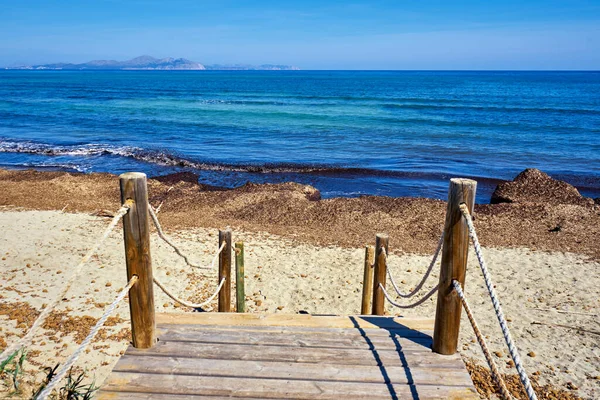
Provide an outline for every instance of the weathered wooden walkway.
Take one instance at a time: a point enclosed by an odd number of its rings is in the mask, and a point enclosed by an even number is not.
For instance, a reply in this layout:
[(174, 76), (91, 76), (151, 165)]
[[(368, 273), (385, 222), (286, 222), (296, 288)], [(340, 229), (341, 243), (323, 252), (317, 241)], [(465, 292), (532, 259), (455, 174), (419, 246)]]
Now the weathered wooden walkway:
[[(148, 200), (145, 174), (132, 173), (121, 175), (122, 202), (133, 200), (128, 212), (123, 218), (128, 280), (137, 275), (138, 282), (129, 291), (133, 344), (119, 361), (99, 393), (99, 399), (211, 399), (234, 398), (257, 399), (429, 399), (433, 398), (474, 399), (478, 396), (464, 364), (457, 352), (461, 302), (452, 291), (453, 279), (464, 284), (468, 246), (468, 234), (459, 207), (463, 203), (473, 205), (474, 181), (452, 180), (445, 228), (435, 329), (433, 320), (384, 317), (384, 292), (386, 277), (388, 245), (387, 235), (377, 235), (376, 249), (365, 251), (365, 287), (362, 304), (363, 313), (368, 312), (369, 298), (373, 299), (372, 313), (381, 316), (318, 316), (294, 314), (231, 314), (231, 280), (232, 240), (231, 231), (219, 231), (219, 282), (225, 283), (219, 292), (219, 313), (155, 314), (148, 217)], [(236, 253), (237, 289), (243, 287), (243, 246)], [(239, 299), (245, 299), (243, 290), (237, 294)], [(236, 308), (243, 311), (243, 302)]]
[(433, 398), (474, 399), (478, 398), (472, 382), (459, 355), (440, 355), (431, 351), (433, 320), (366, 316), (349, 317), (275, 314), (269, 315), (216, 313), (191, 313), (187, 314), (157, 314), (157, 344), (150, 349), (137, 349), (130, 346), (117, 364), (98, 395), (98, 399), (212, 399), (233, 398), (256, 399), (426, 399)]

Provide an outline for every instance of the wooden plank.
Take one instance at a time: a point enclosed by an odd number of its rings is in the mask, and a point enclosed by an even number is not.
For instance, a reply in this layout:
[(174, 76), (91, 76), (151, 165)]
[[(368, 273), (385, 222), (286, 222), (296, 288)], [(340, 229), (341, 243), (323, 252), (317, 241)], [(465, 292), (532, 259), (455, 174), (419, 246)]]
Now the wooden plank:
[[(409, 397), (422, 399), (429, 398), (452, 398), (456, 399), (477, 398), (474, 390), (471, 386), (459, 387), (449, 387), (433, 385), (402, 385), (379, 383), (290, 380), (261, 379), (234, 377), (211, 377), (180, 375), (164, 375), (117, 372), (110, 377), (103, 390), (107, 392), (131, 392), (140, 393), (179, 394), (184, 395), (188, 394), (214, 396), (251, 397), (270, 399), (276, 398), (297, 399), (362, 399), (366, 398), (373, 399), (405, 398)], [(101, 393), (100, 398), (110, 398)]]
[[(146, 400), (150, 399), (157, 400), (231, 400), (232, 396), (212, 396), (188, 394), (183, 395), (177, 394), (153, 393), (120, 392), (116, 392), (100, 390), (94, 398), (94, 399), (115, 400), (125, 400), (129, 399), (134, 400)], [(237, 399), (252, 400), (263, 400), (262, 398), (250, 397), (237, 397)]]
[(307, 363), (330, 363), (348, 365), (380, 365), (384, 363), (391, 366), (434, 366), (452, 368), (464, 368), (462, 361), (458, 355), (442, 357), (430, 351), (416, 350), (401, 351), (391, 350), (337, 349), (292, 347), (261, 345), (249, 345), (202, 343), (193, 343), (160, 341), (151, 349), (139, 350), (132, 347), (128, 348), (127, 353), (131, 355), (145, 355), (216, 359), (290, 362)]
[(128, 372), (162, 374), (170, 374), (220, 377), (225, 376), (233, 377), (238, 376), (244, 377), (278, 379), (290, 379), (336, 381), (383, 383), (389, 382), (399, 384), (435, 385), (442, 381), (448, 386), (467, 386), (471, 384), (471, 380), (466, 370), (442, 368), (417, 368), (364, 366), (350, 365), (319, 364), (318, 368), (310, 364), (302, 364), (286, 362), (231, 360), (221, 360), (190, 358), (146, 356), (139, 357), (126, 354), (119, 361), (115, 367), (114, 372)]
[(461, 302), (453, 288), (452, 281), (457, 279), (464, 288), (469, 242), (468, 228), (459, 207), (464, 202), (472, 213), (474, 205), (476, 188), (477, 183), (472, 180), (455, 178), (450, 181), (447, 209), (444, 231), (444, 236), (436, 311), (433, 348), (435, 352), (446, 355), (453, 354), (457, 351), (462, 306)]
[(327, 335), (319, 335), (291, 332), (284, 335), (279, 333), (267, 332), (221, 331), (191, 330), (176, 326), (169, 329), (159, 329), (159, 337), (161, 341), (176, 341), (189, 342), (256, 345), (272, 345), (296, 347), (329, 348), (358, 348), (369, 349), (373, 348), (394, 350), (399, 348), (415, 350), (431, 351), (431, 338), (427, 337), (415, 338), (405, 338), (399, 335), (366, 337), (358, 335), (339, 335), (335, 336)]
[(374, 265), (374, 256), (375, 252), (373, 246), (366, 246), (365, 251), (364, 269), (363, 280), (363, 288), (361, 306), (361, 315), (366, 315), (370, 314), (370, 307), (372, 295), (373, 287)]
[(98, 395), (98, 399), (137, 399), (194, 400), (227, 398), (266, 399), (378, 399), (403, 398), (436, 399), (440, 398), (471, 399), (478, 398), (460, 355), (442, 356), (430, 351), (432, 320), (365, 316), (353, 317), (276, 314), (268, 315), (225, 313), (188, 314), (157, 314), (159, 341), (153, 348), (143, 350), (129, 347)]
[(162, 332), (166, 329), (175, 329), (179, 328), (189, 330), (187, 331), (208, 332), (220, 331), (227, 332), (231, 331), (242, 332), (260, 332), (286, 334), (291, 334), (296, 333), (300, 334), (326, 336), (363, 337), (388, 337), (391, 335), (397, 335), (408, 338), (413, 337), (432, 338), (433, 330), (417, 330), (404, 328), (394, 329), (372, 329), (334, 328), (296, 327), (275, 326), (231, 325), (212, 325), (190, 324), (159, 324), (157, 327), (157, 332)]
[(146, 175), (142, 173), (131, 172), (120, 175), (121, 200), (123, 204), (128, 200), (134, 200), (127, 214), (123, 218), (123, 226), (127, 272), (127, 279), (130, 280), (133, 275), (138, 275), (138, 280), (129, 292), (129, 300), (131, 319), (132, 341), (135, 347), (142, 348), (150, 348), (155, 342), (155, 311), (154, 302), (152, 264), (150, 250), (150, 233), (148, 217), (148, 201)]
[(215, 325), (262, 326), (308, 327), (327, 328), (398, 329), (433, 330), (433, 318), (414, 318), (367, 316), (336, 316), (301, 314), (272, 314), (228, 313), (160, 313), (155, 316), (158, 324), (190, 324)]
[[(252, 327), (248, 330), (231, 328), (207, 328), (196, 325), (160, 325), (157, 331), (164, 340), (185, 340), (194, 341), (194, 337), (201, 341), (224, 338), (235, 340), (274, 340), (278, 343), (282, 343), (298, 341), (305, 341), (307, 346), (321, 346), (321, 343), (343, 343), (350, 346), (354, 341), (359, 345), (366, 342), (372, 342), (376, 344), (391, 344), (396, 339), (406, 339), (429, 348), (431, 337), (421, 332), (412, 330), (391, 332), (383, 330), (379, 333), (342, 330), (335, 332), (315, 332), (291, 329), (277, 330), (259, 329)], [(172, 334), (176, 335), (182, 338), (175, 338)]]
[[(263, 400), (264, 398), (251, 397), (227, 396), (214, 396), (187, 394), (147, 393), (125, 392), (117, 392), (101, 391), (93, 399), (112, 400), (146, 400), (150, 399), (157, 400), (231, 400), (231, 398), (249, 400)], [(470, 390), (466, 392), (461, 389), (457, 392), (451, 390), (447, 397), (437, 395), (433, 396), (424, 396), (422, 391), (418, 393), (418, 397), (412, 396), (405, 396), (404, 398), (424, 400), (428, 400), (444, 398), (454, 400), (480, 400), (479, 396), (472, 394)], [(400, 397), (385, 396), (383, 397), (369, 397), (367, 398), (377, 400), (390, 399), (396, 399)], [(287, 400), (287, 398), (283, 398), (271, 397), (270, 400)], [(363, 399), (360, 397), (345, 397), (345, 399), (351, 400), (356, 399)]]

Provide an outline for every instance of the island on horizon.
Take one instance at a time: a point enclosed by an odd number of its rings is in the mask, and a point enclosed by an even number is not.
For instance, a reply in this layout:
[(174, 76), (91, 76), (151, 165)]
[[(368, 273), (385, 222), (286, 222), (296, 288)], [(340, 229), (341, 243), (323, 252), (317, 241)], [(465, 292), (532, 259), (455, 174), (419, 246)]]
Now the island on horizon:
[(84, 63), (77, 64), (73, 63), (57, 63), (6, 67), (3, 69), (14, 70), (260, 70), (265, 71), (269, 70), (273, 71), (280, 70), (300, 70), (296, 66), (273, 64), (252, 65), (248, 64), (218, 64), (206, 65), (183, 58), (175, 58), (169, 57), (159, 59), (148, 55), (144, 55), (126, 61), (106, 60), (94, 60)]

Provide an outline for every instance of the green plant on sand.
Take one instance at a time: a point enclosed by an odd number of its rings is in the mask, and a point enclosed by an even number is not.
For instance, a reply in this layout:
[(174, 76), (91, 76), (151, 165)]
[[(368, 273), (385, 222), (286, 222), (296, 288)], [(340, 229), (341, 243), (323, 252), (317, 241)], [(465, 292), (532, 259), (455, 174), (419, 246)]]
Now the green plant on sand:
[(5, 361), (0, 364), (0, 376), (5, 377), (10, 377), (13, 386), (15, 391), (19, 391), (19, 379), (23, 373), (23, 364), (26, 358), (27, 354), (27, 350), (24, 348), (20, 348), (8, 357)]
[[(76, 375), (71, 367), (66, 378), (66, 383), (59, 389), (57, 394), (54, 398), (58, 400), (90, 400), (98, 389), (95, 385), (95, 379), (89, 384), (83, 384), (87, 370)], [(48, 372), (44, 382), (33, 395), (31, 399), (36, 399), (37, 397), (53, 378), (59, 365), (58, 363), (54, 368), (47, 367), (46, 369)]]
[(54, 368), (48, 367), (45, 368), (46, 371), (48, 371), (43, 383), (42, 384), (34, 393), (32, 396), (32, 399), (37, 399), (37, 398), (44, 388), (45, 388), (55, 375), (56, 371), (58, 368), (60, 364), (57, 363)]
[(95, 379), (89, 384), (84, 384), (82, 383), (85, 377), (86, 371), (81, 372), (79, 375), (75, 376), (71, 367), (67, 379), (67, 383), (59, 391), (61, 400), (90, 400), (99, 387), (95, 386)]
[[(52, 398), (58, 400), (90, 400), (98, 389), (94, 380), (89, 384), (83, 384), (87, 370), (76, 374), (71, 367), (66, 378), (65, 384), (57, 390)], [(10, 384), (14, 389), (13, 395), (21, 396), (22, 394), (20, 383), (24, 373), (23, 365), (27, 357), (27, 349), (21, 348), (13, 353), (4, 361), (0, 365), (0, 378), (10, 380)], [(43, 383), (32, 394), (31, 400), (36, 399), (43, 390), (49, 383), (53, 379), (60, 364), (56, 364), (53, 368), (49, 367), (44, 368), (47, 372)]]

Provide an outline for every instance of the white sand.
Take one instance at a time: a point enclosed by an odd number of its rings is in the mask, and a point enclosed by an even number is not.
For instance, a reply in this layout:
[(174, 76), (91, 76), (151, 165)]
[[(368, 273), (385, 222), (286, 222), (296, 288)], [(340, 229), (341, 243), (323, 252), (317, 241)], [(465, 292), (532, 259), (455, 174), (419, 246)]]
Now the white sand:
[[(576, 393), (585, 398), (600, 398), (600, 362), (599, 335), (560, 327), (532, 324), (536, 322), (567, 325), (600, 332), (598, 288), (600, 284), (600, 264), (575, 254), (538, 252), (525, 249), (484, 249), (506, 316), (528, 372), (541, 371), (542, 381), (561, 387), (570, 382), (580, 389)], [(359, 312), (362, 283), (364, 249), (345, 249), (333, 246), (292, 245), (290, 241), (270, 235), (234, 232), (234, 239), (245, 242), (246, 282), (249, 312), (295, 313), (301, 310), (317, 314), (355, 314)], [(0, 212), (1, 286), (0, 303), (27, 302), (38, 310), (56, 294), (80, 258), (99, 236), (108, 223), (109, 219), (50, 211), (17, 211), (5, 209)], [(97, 319), (103, 312), (102, 303), (110, 303), (126, 282), (122, 234), (119, 226), (88, 266), (61, 306), (72, 315), (88, 315)], [(204, 274), (191, 270), (154, 234), (152, 251), (155, 274), (166, 284), (184, 298), (199, 301), (207, 297), (217, 284), (216, 270)], [(505, 367), (509, 357), (473, 253), (471, 251), (466, 291), (476, 318), (492, 350), (503, 352), (496, 362), (507, 372), (516, 372)], [(41, 351), (25, 365), (30, 381), (41, 382), (40, 368), (64, 361), (77, 347), (70, 335), (52, 337), (48, 332), (40, 331), (31, 349)], [(127, 345), (126, 341), (100, 340), (76, 364), (96, 376), (96, 383), (102, 383)], [(172, 237), (196, 260), (208, 265), (218, 245), (217, 231), (198, 229), (172, 233)], [(407, 290), (417, 283), (427, 267), (430, 257), (406, 255), (390, 257), (390, 264), (398, 283), (404, 279), (403, 289)], [(459, 347), (464, 358), (473, 358), (483, 365), (484, 361), (467, 319), (463, 314)], [(16, 323), (0, 315), (0, 335), (9, 343), (25, 333), (25, 329), (15, 327)], [(405, 311), (388, 308), (389, 313), (434, 317), (436, 296), (417, 308)], [(128, 327), (128, 306), (125, 300), (115, 312), (126, 321), (108, 328), (108, 335), (116, 334)], [(157, 311), (175, 311), (174, 303), (155, 288)], [(435, 269), (424, 291), (437, 283), (439, 267)], [(581, 314), (565, 314), (543, 310), (552, 308)], [(398, 246), (391, 237), (391, 247)], [(534, 358), (526, 354), (535, 351)]]

